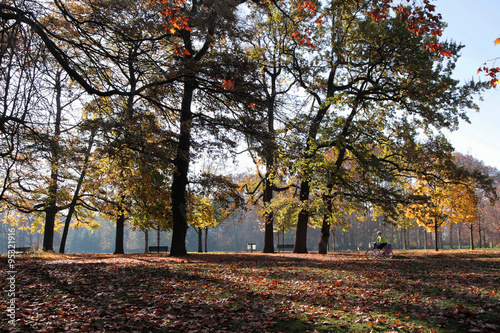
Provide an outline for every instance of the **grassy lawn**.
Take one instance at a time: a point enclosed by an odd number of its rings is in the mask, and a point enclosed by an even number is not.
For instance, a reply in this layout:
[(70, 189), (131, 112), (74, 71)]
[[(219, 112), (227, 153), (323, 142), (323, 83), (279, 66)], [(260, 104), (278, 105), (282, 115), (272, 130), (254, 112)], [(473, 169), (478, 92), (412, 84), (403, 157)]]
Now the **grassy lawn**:
[[(165, 254), (103, 255), (19, 255), (15, 260), (16, 324), (9, 324), (7, 306), (11, 299), (6, 291), (10, 286), (9, 281), (2, 279), (1, 326), (13, 332), (288, 332), (500, 332), (500, 251), (397, 251), (393, 260), (368, 262), (362, 252), (333, 253), (325, 256), (314, 254), (282, 254), (238, 253), (194, 254), (181, 258), (172, 258)], [(9, 276), (7, 258), (2, 256), (2, 276)]]

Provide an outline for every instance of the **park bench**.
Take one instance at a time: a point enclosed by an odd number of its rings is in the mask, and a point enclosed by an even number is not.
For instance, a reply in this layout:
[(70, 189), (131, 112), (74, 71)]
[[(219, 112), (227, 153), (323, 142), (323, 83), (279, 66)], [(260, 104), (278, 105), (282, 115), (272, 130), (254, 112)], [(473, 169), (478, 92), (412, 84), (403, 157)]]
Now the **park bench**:
[(158, 252), (168, 252), (169, 249), (168, 246), (149, 246), (149, 253)]
[(283, 251), (289, 250), (292, 251), (294, 247), (294, 245), (292, 244), (278, 244), (277, 247), (278, 252)]
[(247, 243), (247, 251), (254, 252), (252, 251), (256, 251), (256, 243)]
[(15, 250), (16, 254), (20, 254), (25, 253), (31, 250), (31, 247), (16, 247)]

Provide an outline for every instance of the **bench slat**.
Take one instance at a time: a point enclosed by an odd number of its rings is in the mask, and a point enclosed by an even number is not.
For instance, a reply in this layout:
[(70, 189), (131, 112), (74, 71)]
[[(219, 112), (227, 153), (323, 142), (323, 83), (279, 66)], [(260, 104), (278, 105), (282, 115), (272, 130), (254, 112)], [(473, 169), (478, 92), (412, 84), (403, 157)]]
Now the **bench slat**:
[(279, 244), (278, 246), (277, 244), (278, 253), (281, 250), (293, 250), (294, 246), (293, 244)]
[(169, 247), (167, 246), (149, 246), (148, 249), (150, 253), (153, 252), (168, 252)]
[(16, 247), (15, 250), (16, 253), (25, 253), (31, 250), (31, 247)]

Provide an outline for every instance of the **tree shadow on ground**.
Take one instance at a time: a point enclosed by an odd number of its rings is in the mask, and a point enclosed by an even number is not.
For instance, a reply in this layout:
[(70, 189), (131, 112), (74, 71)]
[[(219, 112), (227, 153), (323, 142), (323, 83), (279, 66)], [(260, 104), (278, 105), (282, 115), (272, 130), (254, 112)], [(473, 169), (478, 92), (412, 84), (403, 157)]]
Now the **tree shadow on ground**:
[(419, 327), (444, 332), (480, 327), (483, 332), (491, 332), (500, 327), (499, 311), (500, 253), (458, 255), (453, 253), (432, 254), (414, 253), (398, 255), (397, 260), (368, 262), (360, 252), (330, 254), (325, 256), (314, 254), (268, 254), (248, 253), (226, 254), (193, 254), (180, 258), (174, 258), (167, 255), (71, 255), (60, 258), (30, 258), (19, 263), (18, 286), (20, 293), (18, 309), (18, 329), (22, 331), (37, 331), (45, 329), (56, 331), (78, 331), (83, 326), (89, 331), (192, 332), (213, 331), (292, 332), (294, 328), (322, 332), (379, 330), (418, 331)]

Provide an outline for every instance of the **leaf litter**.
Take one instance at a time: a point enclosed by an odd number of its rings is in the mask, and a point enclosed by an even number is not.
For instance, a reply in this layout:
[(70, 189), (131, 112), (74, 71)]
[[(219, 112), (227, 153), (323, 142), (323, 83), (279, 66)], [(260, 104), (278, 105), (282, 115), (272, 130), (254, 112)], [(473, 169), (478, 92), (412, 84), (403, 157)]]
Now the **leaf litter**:
[[(390, 261), (367, 262), (361, 252), (340, 252), (327, 255), (309, 254), (287, 254), (235, 253), (193, 254), (180, 258), (154, 254), (104, 255), (63, 255), (19, 256), (16, 260), (17, 271), (16, 280), (16, 325), (9, 325), (5, 304), (9, 301), (6, 293), (2, 293), (1, 326), (10, 332), (456, 332), (500, 332), (500, 251), (408, 251)], [(6, 257), (2, 257), (2, 270), (7, 271)], [(7, 281), (2, 281), (2, 290), (7, 289)]]

